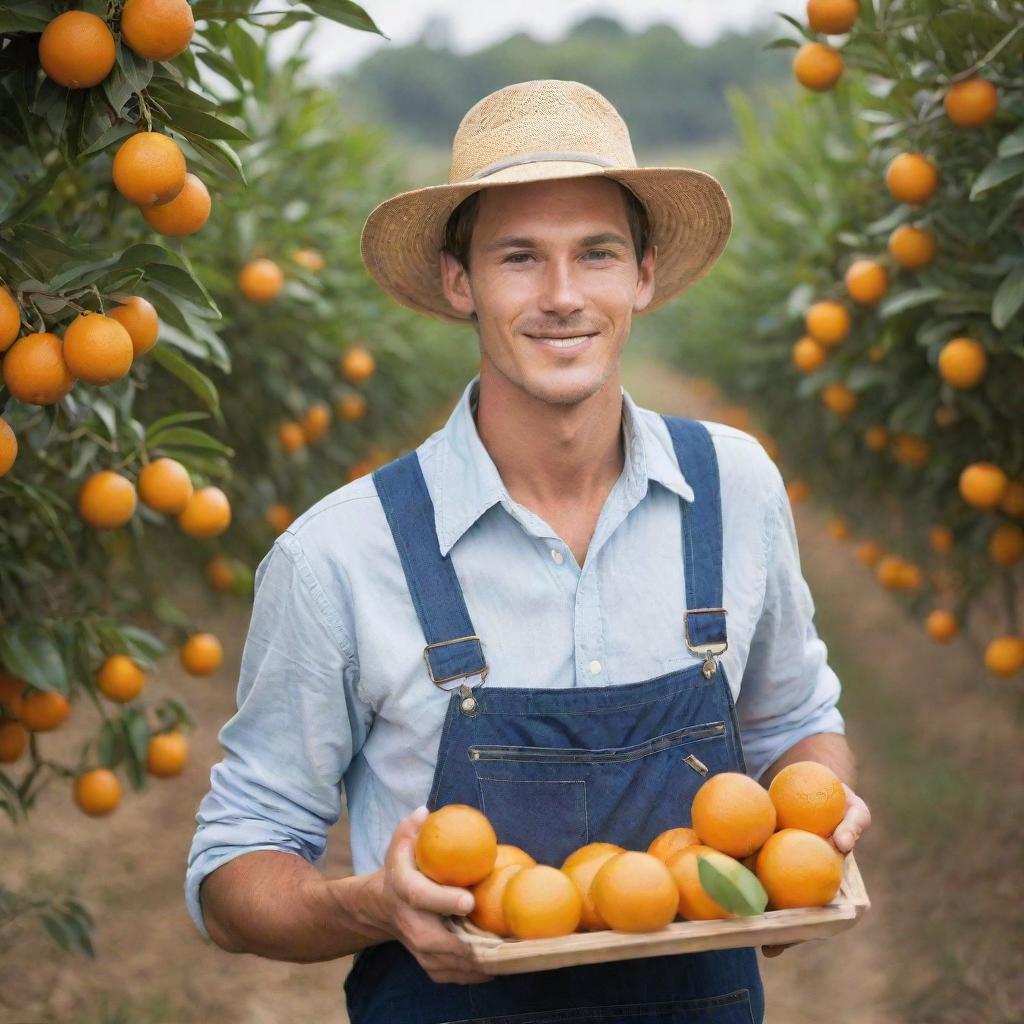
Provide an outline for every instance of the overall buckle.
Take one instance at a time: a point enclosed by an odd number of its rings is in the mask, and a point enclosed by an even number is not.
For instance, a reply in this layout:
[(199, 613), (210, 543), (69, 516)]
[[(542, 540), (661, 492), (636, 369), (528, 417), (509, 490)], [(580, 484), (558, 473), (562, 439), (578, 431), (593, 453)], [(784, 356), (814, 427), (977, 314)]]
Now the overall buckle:
[(728, 640), (717, 643), (692, 644), (690, 640), (689, 625), (689, 615), (694, 614), (716, 612), (727, 616), (727, 609), (720, 607), (716, 608), (700, 608), (687, 610), (684, 614), (684, 639), (687, 647), (693, 654), (704, 657), (703, 674), (706, 679), (710, 679), (717, 670), (717, 658), (728, 649)]
[(483, 655), (483, 646), (479, 636), (471, 635), (453, 639), (430, 643), (425, 646), (423, 654), (429, 676), (432, 682), (439, 687), (443, 684), (459, 678), (467, 678), (474, 675), (480, 675), (481, 683), (485, 680), (489, 670), (485, 660), (480, 671), (458, 672), (446, 677), (438, 678), (434, 676), (432, 667), (429, 657), (429, 651), (433, 649), (474, 640), (480, 645), (481, 655)]

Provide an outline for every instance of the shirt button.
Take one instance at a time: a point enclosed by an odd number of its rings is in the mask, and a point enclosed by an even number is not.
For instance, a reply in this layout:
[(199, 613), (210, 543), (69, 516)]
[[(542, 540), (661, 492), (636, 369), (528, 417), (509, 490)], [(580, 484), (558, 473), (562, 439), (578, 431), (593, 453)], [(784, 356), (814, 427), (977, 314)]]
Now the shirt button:
[(556, 549), (551, 549), (551, 555), (553, 559), (556, 564), (561, 565), (564, 560), (564, 556), (560, 551)]
[(600, 673), (602, 668), (601, 662), (598, 660), (591, 660), (589, 667), (592, 674), (595, 675)]

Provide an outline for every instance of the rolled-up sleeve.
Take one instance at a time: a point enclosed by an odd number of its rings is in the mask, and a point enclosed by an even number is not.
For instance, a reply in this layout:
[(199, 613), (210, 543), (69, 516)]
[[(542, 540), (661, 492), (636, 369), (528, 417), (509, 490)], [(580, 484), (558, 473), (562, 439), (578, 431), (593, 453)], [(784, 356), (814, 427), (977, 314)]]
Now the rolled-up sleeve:
[(296, 854), (313, 863), (323, 856), (328, 830), (340, 816), (342, 777), (366, 736), (370, 713), (357, 697), (358, 664), (340, 615), (317, 580), (296, 536), (285, 532), (261, 562), (256, 573), (253, 612), (243, 651), (237, 695), (237, 711), (219, 733), (224, 758), (212, 768), (210, 790), (201, 801), (196, 818), (198, 826), (189, 852), (185, 883), (187, 909), (200, 932), (208, 938), (198, 894), (205, 876), (235, 857), (258, 850), (276, 850)]
[(780, 476), (776, 473), (766, 531), (766, 583), (764, 603), (755, 630), (736, 705), (737, 718), (748, 774), (758, 780), (771, 764), (801, 739), (817, 733), (845, 734), (845, 723), (837, 705), (842, 685), (827, 661), (827, 647), (818, 635), (813, 621), (814, 606), (810, 590), (802, 575), (795, 527), (791, 507)]

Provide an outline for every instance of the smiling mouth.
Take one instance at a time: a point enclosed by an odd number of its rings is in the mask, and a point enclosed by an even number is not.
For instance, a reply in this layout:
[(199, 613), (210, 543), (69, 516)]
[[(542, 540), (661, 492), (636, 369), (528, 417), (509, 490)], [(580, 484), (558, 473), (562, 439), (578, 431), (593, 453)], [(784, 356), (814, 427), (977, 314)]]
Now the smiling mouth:
[(533, 340), (554, 347), (562, 349), (569, 349), (577, 347), (594, 337), (594, 334), (582, 334), (570, 336), (552, 336), (526, 335)]

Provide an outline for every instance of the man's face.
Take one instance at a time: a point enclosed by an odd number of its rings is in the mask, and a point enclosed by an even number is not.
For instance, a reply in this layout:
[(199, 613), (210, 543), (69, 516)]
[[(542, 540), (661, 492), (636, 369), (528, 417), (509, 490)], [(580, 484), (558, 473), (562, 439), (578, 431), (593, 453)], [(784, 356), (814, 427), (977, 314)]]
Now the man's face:
[(472, 235), (468, 273), (452, 256), (442, 254), (442, 271), (446, 296), (457, 312), (477, 314), (483, 373), (493, 370), (513, 386), (543, 402), (559, 405), (577, 404), (599, 391), (617, 370), (635, 312), (646, 307), (654, 292), (654, 250), (648, 250), (638, 268), (626, 214), (625, 199), (617, 183), (602, 178), (584, 178), (491, 188), (482, 194)]

